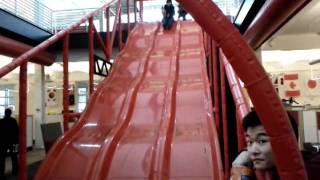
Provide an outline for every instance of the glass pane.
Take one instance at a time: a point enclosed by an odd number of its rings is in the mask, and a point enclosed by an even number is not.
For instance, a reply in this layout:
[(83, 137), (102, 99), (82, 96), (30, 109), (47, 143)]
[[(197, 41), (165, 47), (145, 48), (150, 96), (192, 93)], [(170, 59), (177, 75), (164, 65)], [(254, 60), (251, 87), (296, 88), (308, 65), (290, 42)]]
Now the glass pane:
[(79, 103), (86, 103), (86, 96), (79, 96)]
[(15, 104), (14, 99), (15, 98), (11, 97), (9, 98), (8, 99), (8, 105), (14, 105)]
[(82, 112), (85, 108), (86, 107), (86, 103), (79, 103), (78, 106), (78, 112)]
[(81, 95), (86, 94), (86, 88), (78, 88), (78, 94)]
[(4, 115), (5, 107), (0, 105), (0, 117), (2, 117)]
[(0, 97), (0, 105), (4, 105), (3, 106), (5, 105), (5, 98), (4, 97)]
[(10, 97), (14, 97), (15, 93), (13, 90), (9, 89), (7, 92), (7, 96)]
[(0, 90), (0, 97), (5, 97), (5, 91), (4, 90)]

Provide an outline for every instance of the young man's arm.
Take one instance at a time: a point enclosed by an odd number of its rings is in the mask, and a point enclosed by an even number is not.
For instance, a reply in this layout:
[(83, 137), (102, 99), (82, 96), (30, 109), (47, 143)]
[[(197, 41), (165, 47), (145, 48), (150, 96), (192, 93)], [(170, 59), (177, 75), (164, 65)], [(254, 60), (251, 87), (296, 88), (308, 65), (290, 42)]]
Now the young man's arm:
[(242, 151), (232, 163), (231, 174), (230, 180), (251, 180), (253, 175), (252, 163), (250, 159), (250, 156), (248, 151), (244, 150), (245, 151)]

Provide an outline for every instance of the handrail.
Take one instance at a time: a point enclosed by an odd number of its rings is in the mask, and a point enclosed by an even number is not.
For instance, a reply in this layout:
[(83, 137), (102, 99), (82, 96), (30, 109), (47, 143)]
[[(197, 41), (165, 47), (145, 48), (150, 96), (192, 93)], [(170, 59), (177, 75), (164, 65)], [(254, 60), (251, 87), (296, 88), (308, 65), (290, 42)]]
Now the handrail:
[(34, 48), (26, 52), (17, 58), (13, 59), (13, 61), (0, 69), (0, 78), (7, 74), (14, 69), (19, 66), (26, 62), (37, 54), (45, 49), (49, 46), (61, 39), (63, 37), (81, 24), (88, 20), (99, 12), (99, 11), (104, 9), (109, 6), (117, 0), (113, 0), (111, 1), (95, 11), (88, 14), (76, 23), (75, 23), (68, 28), (59, 32), (55, 35), (51, 37), (47, 40), (41, 43), (37, 46)]
[(225, 70), (229, 85), (233, 98), (236, 107), (237, 119), (237, 130), (238, 146), (238, 150), (242, 149), (246, 146), (245, 141), (244, 132), (242, 126), (242, 120), (245, 116), (246, 114), (250, 112), (249, 106), (247, 102), (244, 97), (244, 94), (241, 87), (239, 80), (232, 67), (228, 61), (223, 53), (221, 53), (221, 56)]

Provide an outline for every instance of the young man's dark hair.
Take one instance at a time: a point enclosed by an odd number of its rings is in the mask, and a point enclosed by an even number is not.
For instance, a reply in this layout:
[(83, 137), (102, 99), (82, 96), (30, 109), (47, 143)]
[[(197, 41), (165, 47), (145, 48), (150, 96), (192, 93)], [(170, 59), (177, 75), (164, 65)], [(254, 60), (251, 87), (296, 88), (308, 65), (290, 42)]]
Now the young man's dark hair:
[(11, 117), (12, 111), (12, 110), (8, 108), (6, 109), (5, 110), (5, 117)]
[[(247, 114), (244, 118), (242, 122), (242, 124), (244, 131), (248, 131), (246, 130), (251, 127), (255, 127), (261, 125), (262, 125), (260, 119), (257, 114), (255, 110), (253, 109), (252, 111)], [(298, 140), (298, 126), (295, 119), (294, 120), (293, 116), (289, 114), (291, 113), (287, 113), (288, 116), (290, 121), (291, 126), (293, 129), (295, 135)]]

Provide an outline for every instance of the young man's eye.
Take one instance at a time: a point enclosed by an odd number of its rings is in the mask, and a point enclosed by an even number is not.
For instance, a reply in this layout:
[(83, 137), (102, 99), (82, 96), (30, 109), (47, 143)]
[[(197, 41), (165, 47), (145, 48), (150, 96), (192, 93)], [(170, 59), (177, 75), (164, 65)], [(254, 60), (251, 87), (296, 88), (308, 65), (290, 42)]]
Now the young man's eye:
[(247, 141), (247, 146), (251, 146), (252, 145), (252, 141)]
[(264, 144), (268, 142), (267, 140), (258, 140), (259, 145), (260, 144)]

